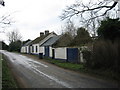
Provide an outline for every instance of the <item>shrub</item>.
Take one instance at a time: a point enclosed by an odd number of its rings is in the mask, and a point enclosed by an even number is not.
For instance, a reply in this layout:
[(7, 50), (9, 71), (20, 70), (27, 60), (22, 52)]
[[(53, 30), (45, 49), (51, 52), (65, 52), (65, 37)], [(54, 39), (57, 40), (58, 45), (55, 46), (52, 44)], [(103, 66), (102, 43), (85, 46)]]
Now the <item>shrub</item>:
[(91, 67), (91, 68), (98, 69), (105, 69), (109, 70), (108, 69), (117, 72), (115, 71), (120, 71), (120, 67), (119, 69), (120, 63), (119, 57), (120, 55), (120, 50), (119, 52), (120, 48), (120, 44), (119, 41), (115, 41), (113, 44), (111, 41), (107, 40), (105, 41), (98, 41), (94, 43), (93, 50), (92, 52), (90, 62), (92, 63), (88, 63), (91, 65), (87, 65)]
[(91, 56), (92, 52), (88, 50), (84, 50), (82, 51), (84, 60), (86, 66), (90, 67), (92, 67), (88, 65), (91, 65)]

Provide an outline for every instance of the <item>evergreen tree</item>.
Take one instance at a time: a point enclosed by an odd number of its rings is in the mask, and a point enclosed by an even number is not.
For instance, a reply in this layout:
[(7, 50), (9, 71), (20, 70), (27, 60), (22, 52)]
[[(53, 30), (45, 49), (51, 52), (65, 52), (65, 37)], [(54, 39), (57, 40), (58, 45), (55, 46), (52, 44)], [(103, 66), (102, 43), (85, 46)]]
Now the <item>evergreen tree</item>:
[(112, 40), (113, 41), (118, 38), (120, 38), (120, 23), (119, 19), (114, 19), (106, 18), (105, 20), (101, 21), (101, 23), (100, 28), (99, 26), (97, 33), (98, 31), (98, 34), (99, 38)]
[(86, 44), (90, 42), (91, 40), (91, 38), (88, 32), (85, 28), (81, 27), (82, 28), (78, 28), (77, 33), (77, 34), (74, 39), (72, 43), (70, 44), (73, 46), (78, 46)]

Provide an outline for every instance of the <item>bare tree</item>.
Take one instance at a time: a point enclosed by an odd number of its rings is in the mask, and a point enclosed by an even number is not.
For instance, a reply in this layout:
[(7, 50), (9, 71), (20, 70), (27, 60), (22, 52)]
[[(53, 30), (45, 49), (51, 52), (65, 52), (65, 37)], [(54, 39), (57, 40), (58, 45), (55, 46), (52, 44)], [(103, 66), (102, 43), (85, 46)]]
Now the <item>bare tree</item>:
[[(87, 29), (88, 31), (89, 29), (89, 33), (94, 37), (97, 36), (97, 29), (100, 23), (100, 18), (96, 18), (94, 19), (90, 19), (87, 21), (88, 20), (84, 21), (83, 20), (84, 25)], [(92, 17), (96, 14), (95, 13), (91, 11), (90, 13), (90, 17)]]
[[(13, 23), (15, 22), (12, 20), (11, 14), (7, 14), (3, 15), (0, 14), (0, 33), (4, 31), (2, 30), (6, 28), (9, 26)], [(0, 0), (0, 5), (5, 6), (5, 4), (4, 0)]]
[(0, 4), (3, 6), (5, 6), (5, 2), (2, 0), (0, 0)]
[(7, 37), (8, 37), (10, 43), (15, 42), (19, 40), (21, 41), (22, 37), (20, 33), (19, 34), (18, 30), (14, 30), (12, 31), (7, 33)]
[(97, 15), (89, 18), (90, 19), (92, 19), (106, 15), (108, 11), (112, 10), (117, 4), (119, 2), (113, 1), (115, 2), (111, 1), (103, 1), (105, 0), (99, 1), (99, 0), (96, 2), (93, 0), (94, 1), (91, 0), (87, 2), (89, 3), (82, 2), (82, 0), (77, 1), (75, 4), (74, 4), (66, 8), (63, 13), (63, 14), (59, 17), (63, 20), (67, 18), (70, 19), (74, 16), (81, 16), (84, 20), (83, 16), (86, 14), (88, 14), (92, 11)]
[(14, 24), (14, 21), (12, 19), (10, 14), (6, 14), (8, 15), (4, 15), (0, 17), (0, 29), (1, 27), (0, 32), (3, 28), (4, 29), (12, 25), (13, 22)]
[(69, 34), (73, 37), (75, 37), (76, 33), (77, 33), (77, 29), (75, 27), (74, 23), (71, 21), (67, 21), (63, 27), (62, 33), (65, 34), (63, 33), (68, 33)]
[(90, 0), (86, 2), (81, 0), (77, 0), (76, 3), (72, 4), (72, 5), (67, 7), (63, 12), (61, 16), (60, 15), (61, 20), (66, 20), (64, 19), (70, 20), (74, 18), (72, 17), (76, 17), (80, 19), (78, 20), (87, 27), (86, 28), (92, 29), (91, 32), (92, 30), (94, 37), (96, 34), (96, 27), (98, 27), (99, 23), (100, 20), (105, 17), (111, 14), (110, 11), (112, 11), (113, 12), (118, 2), (117, 1), (117, 0), (116, 1), (108, 0)]

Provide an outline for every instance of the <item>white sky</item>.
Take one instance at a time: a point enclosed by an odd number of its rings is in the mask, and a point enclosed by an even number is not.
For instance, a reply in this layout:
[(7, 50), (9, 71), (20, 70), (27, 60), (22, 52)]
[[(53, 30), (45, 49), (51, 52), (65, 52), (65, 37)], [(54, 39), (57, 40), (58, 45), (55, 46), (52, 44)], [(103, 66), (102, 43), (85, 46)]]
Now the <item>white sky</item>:
[[(63, 22), (61, 21), (59, 17), (61, 15), (63, 8), (64, 10), (66, 6), (71, 4), (76, 0), (4, 0), (6, 6), (4, 7), (0, 6), (0, 16), (9, 13), (7, 14), (12, 13), (11, 16), (15, 22), (11, 27), (4, 31), (7, 32), (8, 32), (16, 28), (18, 29), (21, 34), (23, 38), (23, 40), (32, 39), (34, 39), (39, 36), (39, 33), (44, 31), (45, 30), (55, 31), (57, 33), (61, 32), (60, 31), (61, 26)], [(6, 34), (4, 33), (0, 33), (0, 40), (5, 40), (6, 43), (7, 41)]]

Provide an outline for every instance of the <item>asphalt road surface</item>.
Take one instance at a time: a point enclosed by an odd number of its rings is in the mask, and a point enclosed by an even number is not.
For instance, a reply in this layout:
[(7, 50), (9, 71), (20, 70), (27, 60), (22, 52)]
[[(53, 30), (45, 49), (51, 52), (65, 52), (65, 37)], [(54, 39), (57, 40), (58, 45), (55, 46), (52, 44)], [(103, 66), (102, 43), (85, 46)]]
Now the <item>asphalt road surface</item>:
[(20, 54), (13, 53), (5, 51), (0, 51), (2, 53), (6, 56), (7, 56), (8, 60), (10, 66), (12, 71), (13, 71), (15, 77), (19, 83), (21, 87), (26, 88), (114, 88), (118, 87), (118, 85), (104, 80), (99, 79), (86, 75), (72, 71), (64, 69), (61, 68), (48, 63), (40, 60), (39, 61), (35, 60), (32, 58), (27, 57)]

